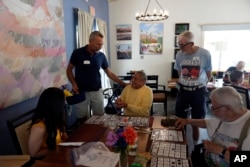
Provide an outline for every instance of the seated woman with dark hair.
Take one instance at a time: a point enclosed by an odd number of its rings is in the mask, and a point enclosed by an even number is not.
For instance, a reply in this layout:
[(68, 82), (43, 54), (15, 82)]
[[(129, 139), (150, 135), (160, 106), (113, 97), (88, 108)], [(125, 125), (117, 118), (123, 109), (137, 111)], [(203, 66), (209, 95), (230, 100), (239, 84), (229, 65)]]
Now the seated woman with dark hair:
[(55, 149), (57, 144), (67, 139), (67, 135), (65, 129), (66, 125), (65, 114), (65, 96), (62, 90), (58, 88), (51, 87), (47, 89), (42, 93), (40, 97), (34, 114), (32, 120), (29, 139), (29, 150), (31, 157), (41, 157), (45, 155), (50, 151)]

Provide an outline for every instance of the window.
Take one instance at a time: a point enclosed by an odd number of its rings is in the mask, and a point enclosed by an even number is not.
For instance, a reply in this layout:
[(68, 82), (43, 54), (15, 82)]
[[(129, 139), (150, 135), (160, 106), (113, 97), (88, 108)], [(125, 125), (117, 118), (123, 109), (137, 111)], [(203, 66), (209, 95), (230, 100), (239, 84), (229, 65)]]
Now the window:
[(250, 72), (250, 55), (249, 51), (250, 43), (249, 45), (250, 31), (250, 25), (246, 24), (248, 25), (230, 25), (202, 26), (203, 36), (203, 40), (204, 48), (210, 51), (212, 58), (212, 63), (213, 71), (223, 71), (227, 70), (230, 66), (234, 66), (236, 65), (238, 61), (242, 60), (246, 62), (246, 71)]

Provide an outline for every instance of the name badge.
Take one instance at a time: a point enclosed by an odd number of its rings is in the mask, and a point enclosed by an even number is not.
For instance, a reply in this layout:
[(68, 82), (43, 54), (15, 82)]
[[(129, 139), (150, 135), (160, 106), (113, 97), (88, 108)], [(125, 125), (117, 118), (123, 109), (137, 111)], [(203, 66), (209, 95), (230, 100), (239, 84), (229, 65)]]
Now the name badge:
[(85, 64), (90, 64), (90, 61), (88, 60), (86, 60), (82, 63)]

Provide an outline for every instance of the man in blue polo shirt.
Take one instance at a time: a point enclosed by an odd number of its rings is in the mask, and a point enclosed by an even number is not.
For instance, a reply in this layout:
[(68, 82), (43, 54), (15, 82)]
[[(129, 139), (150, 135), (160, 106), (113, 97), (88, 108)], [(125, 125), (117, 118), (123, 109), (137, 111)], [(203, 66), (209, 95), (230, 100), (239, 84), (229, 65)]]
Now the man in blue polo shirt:
[[(103, 115), (104, 111), (104, 104), (103, 99), (104, 101), (101, 85), (101, 76), (99, 71), (101, 67), (110, 79), (119, 84), (125, 86), (126, 84), (115, 75), (109, 68), (107, 60), (105, 56), (102, 52), (99, 52), (103, 45), (103, 35), (99, 31), (95, 31), (90, 34), (89, 40), (89, 44), (83, 47), (74, 50), (71, 56), (69, 64), (67, 68), (67, 75), (72, 85), (72, 90), (76, 93), (85, 92), (86, 100), (83, 102), (76, 105), (76, 109), (77, 117), (80, 120), (86, 116), (88, 112), (88, 107), (90, 103), (92, 111), (93, 109), (93, 114), (98, 115)], [(73, 69), (75, 69), (75, 76), (73, 73)]]

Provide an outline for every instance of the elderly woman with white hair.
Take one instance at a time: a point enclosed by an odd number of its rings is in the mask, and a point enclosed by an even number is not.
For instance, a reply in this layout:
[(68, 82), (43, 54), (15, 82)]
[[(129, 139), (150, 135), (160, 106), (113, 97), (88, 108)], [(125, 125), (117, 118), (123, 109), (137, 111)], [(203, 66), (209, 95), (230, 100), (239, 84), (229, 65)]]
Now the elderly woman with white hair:
[(246, 64), (244, 61), (237, 61), (239, 62), (235, 65), (237, 66), (232, 66), (227, 69), (224, 75), (223, 79), (224, 83), (230, 84), (229, 83), (231, 82), (231, 78), (230, 77), (232, 76), (230, 76), (232, 72), (237, 71), (243, 72), (244, 75), (246, 72), (245, 70)]
[(232, 66), (227, 69), (226, 72), (230, 72), (231, 74), (232, 71), (236, 71), (235, 70), (244, 72), (245, 70), (246, 63), (243, 61), (237, 61), (239, 62), (235, 65), (237, 66)]
[[(204, 140), (203, 142), (205, 150), (205, 159), (208, 166), (229, 166), (230, 154), (230, 150), (250, 150), (250, 133), (248, 129), (250, 122), (250, 113), (243, 105), (242, 96), (232, 87), (226, 86), (224, 87), (218, 88), (211, 92), (210, 98), (212, 106), (211, 105), (211, 110), (214, 116), (215, 117), (204, 119), (188, 119), (178, 118), (175, 124), (177, 128), (183, 128), (185, 125), (190, 124), (197, 127), (206, 128), (209, 136), (211, 140)], [(244, 133), (246, 137), (240, 137)], [(193, 162), (193, 166), (197, 166), (194, 164), (198, 162)]]

